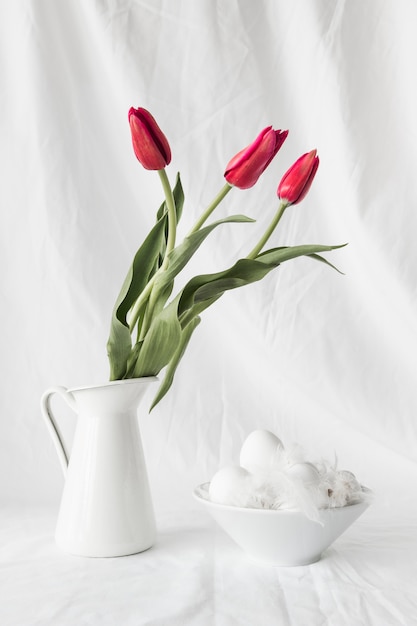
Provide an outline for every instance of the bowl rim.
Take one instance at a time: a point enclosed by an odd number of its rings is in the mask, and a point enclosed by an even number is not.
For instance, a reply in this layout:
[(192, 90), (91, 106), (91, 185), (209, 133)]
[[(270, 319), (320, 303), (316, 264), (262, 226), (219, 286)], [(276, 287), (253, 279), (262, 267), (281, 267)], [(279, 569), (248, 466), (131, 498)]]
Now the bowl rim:
[[(307, 517), (303, 511), (297, 510), (253, 508), (229, 505), (213, 502), (207, 498), (205, 498), (198, 492), (202, 491), (208, 493), (208, 489), (210, 480), (195, 487), (193, 491), (193, 497), (198, 501), (209, 507), (224, 511), (244, 512), (249, 515), (270, 515), (277, 514), (291, 516), (297, 516), (301, 515)], [(318, 509), (320, 514), (340, 514), (348, 509), (351, 510), (355, 508), (369, 508), (370, 500), (373, 494), (372, 490), (361, 484), (362, 491), (367, 497), (361, 501), (348, 504), (341, 507), (330, 507)]]

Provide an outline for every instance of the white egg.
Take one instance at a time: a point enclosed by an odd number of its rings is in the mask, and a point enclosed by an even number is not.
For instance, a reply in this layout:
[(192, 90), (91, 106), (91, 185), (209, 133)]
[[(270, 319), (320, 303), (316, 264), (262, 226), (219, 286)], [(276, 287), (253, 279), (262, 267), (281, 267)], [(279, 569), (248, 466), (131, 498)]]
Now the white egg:
[(287, 476), (293, 479), (300, 481), (307, 485), (318, 485), (320, 478), (320, 474), (316, 467), (312, 463), (306, 462), (301, 462), (293, 465), (288, 468), (285, 472)]
[(240, 466), (251, 472), (270, 470), (279, 458), (280, 454), (284, 447), (280, 439), (270, 431), (259, 429), (250, 433), (243, 444), (240, 454)]
[(238, 466), (228, 466), (221, 469), (215, 474), (210, 483), (209, 490), (209, 497), (211, 501), (216, 503), (233, 505), (238, 506), (246, 506), (250, 490), (249, 482), (251, 477), (250, 473), (243, 468)]

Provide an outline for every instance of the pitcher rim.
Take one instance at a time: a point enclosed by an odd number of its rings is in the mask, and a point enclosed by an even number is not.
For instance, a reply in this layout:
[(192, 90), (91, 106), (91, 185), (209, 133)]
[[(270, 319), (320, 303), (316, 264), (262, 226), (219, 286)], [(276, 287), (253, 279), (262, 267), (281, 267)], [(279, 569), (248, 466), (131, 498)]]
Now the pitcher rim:
[(85, 390), (89, 390), (101, 388), (105, 388), (110, 386), (125, 385), (127, 384), (155, 382), (159, 380), (157, 376), (144, 376), (144, 377), (124, 379), (112, 381), (109, 381), (105, 383), (79, 386), (68, 388), (67, 392), (73, 392)]

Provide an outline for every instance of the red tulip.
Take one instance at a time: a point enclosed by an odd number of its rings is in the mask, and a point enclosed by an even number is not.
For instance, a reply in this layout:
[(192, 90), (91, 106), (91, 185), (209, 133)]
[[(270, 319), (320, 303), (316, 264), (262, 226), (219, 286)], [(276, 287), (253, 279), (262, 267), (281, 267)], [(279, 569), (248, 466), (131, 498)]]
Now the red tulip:
[(224, 175), (228, 183), (241, 189), (246, 189), (252, 187), (277, 153), (288, 135), (288, 131), (274, 130), (270, 125), (261, 132), (254, 142), (234, 156), (228, 164)]
[(166, 138), (153, 117), (146, 109), (140, 108), (136, 109), (132, 107), (129, 111), (128, 116), (132, 137), (134, 151), (137, 158), (145, 169), (152, 170), (160, 170), (165, 168), (171, 161), (171, 152), (169, 144)]
[(289, 169), (284, 175), (281, 180), (278, 187), (277, 194), (280, 199), (288, 204), (295, 204), (300, 202), (306, 195), (310, 188), (316, 173), (319, 163), (319, 158), (316, 150), (313, 150), (301, 156)]

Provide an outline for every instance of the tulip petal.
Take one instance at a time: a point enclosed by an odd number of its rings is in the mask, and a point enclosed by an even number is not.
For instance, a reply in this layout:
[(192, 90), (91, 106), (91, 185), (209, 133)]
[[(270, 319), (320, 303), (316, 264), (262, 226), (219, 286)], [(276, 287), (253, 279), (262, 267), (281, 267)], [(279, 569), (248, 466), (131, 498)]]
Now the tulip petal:
[(171, 150), (168, 142), (153, 116), (145, 109), (141, 108), (135, 109), (132, 107), (129, 111), (128, 116), (131, 132), (134, 151), (137, 158), (146, 170), (158, 170), (163, 169), (171, 162)]
[(240, 151), (231, 159), (226, 167), (226, 173), (238, 167), (243, 164), (248, 160), (261, 144), (265, 136), (272, 128), (272, 125), (262, 130), (256, 139), (251, 144)]
[(319, 165), (319, 158), (316, 150), (313, 150), (301, 156), (287, 171), (283, 176), (279, 184), (277, 192), (278, 197), (289, 204), (295, 204), (300, 202), (307, 194), (311, 186)]
[(242, 189), (246, 189), (252, 187), (277, 153), (286, 138), (288, 131), (276, 131), (270, 126), (262, 130), (254, 142), (236, 154), (228, 163), (224, 175), (228, 183)]

